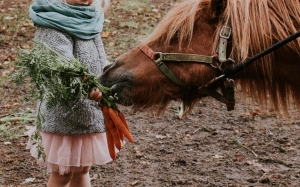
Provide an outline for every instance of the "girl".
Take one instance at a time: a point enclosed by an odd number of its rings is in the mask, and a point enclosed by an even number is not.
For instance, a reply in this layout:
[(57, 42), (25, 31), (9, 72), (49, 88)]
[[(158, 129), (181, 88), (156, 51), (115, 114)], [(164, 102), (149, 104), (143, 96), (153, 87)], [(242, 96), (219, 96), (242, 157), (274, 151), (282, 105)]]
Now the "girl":
[[(91, 187), (89, 173), (90, 167), (94, 164), (100, 165), (111, 161), (107, 146), (104, 124), (104, 119), (101, 111), (97, 103), (101, 100), (101, 92), (97, 89), (90, 92), (89, 99), (79, 101), (70, 111), (58, 106), (48, 109), (45, 102), (38, 105), (44, 118), (41, 131), (42, 142), (46, 156), (45, 162), (41, 159), (38, 160), (47, 165), (47, 171), (51, 173), (47, 186), (50, 187)], [(35, 35), (35, 39), (47, 44), (49, 47), (70, 59), (78, 58), (82, 63), (86, 63), (91, 71), (98, 76), (102, 73), (103, 67), (108, 64), (101, 39), (99, 35), (102, 29), (104, 18), (103, 9), (107, 8), (109, 1), (93, 0), (36, 0), (29, 8), (30, 16), (37, 28)], [(29, 143), (30, 150), (32, 156), (37, 158), (37, 148)], [(29, 135), (33, 134), (34, 129), (26, 133)], [(105, 8), (101, 9), (101, 4), (105, 4)]]

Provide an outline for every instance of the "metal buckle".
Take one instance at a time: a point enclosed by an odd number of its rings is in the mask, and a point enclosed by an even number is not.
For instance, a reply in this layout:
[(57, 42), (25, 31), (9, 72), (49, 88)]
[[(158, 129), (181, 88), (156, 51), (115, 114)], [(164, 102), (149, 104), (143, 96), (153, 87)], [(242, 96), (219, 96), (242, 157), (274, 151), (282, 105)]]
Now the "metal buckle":
[(155, 56), (158, 57), (153, 61), (158, 65), (162, 60), (163, 62), (163, 57), (162, 52), (155, 52)]
[[(216, 62), (218, 63), (215, 65), (214, 66), (212, 62), (210, 65), (212, 65), (210, 66), (216, 69), (218, 68), (218, 69), (222, 71), (222, 68), (223, 62), (219, 60), (217, 60), (221, 63)], [(218, 59), (218, 56), (217, 55), (213, 55), (212, 57)]]
[(212, 67), (216, 69), (217, 69), (217, 68), (221, 70), (222, 68), (221, 69), (222, 64), (221, 60), (219, 65), (217, 62), (217, 65), (210, 64), (211, 66)]
[(220, 32), (220, 36), (219, 34), (220, 37), (225, 39), (229, 39), (229, 38), (231, 34), (231, 28), (228, 26), (223, 26)]

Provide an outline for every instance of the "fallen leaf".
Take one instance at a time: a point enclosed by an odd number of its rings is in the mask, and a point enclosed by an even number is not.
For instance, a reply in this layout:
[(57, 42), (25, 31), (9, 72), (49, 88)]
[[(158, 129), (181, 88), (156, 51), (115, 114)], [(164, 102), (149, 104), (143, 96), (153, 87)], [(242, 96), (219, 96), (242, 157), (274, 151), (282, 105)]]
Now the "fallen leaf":
[(156, 135), (157, 140), (158, 139), (162, 139), (166, 138), (166, 136), (160, 135)]
[(7, 32), (6, 28), (0, 28), (0, 33), (3, 34), (7, 33)]
[(133, 186), (136, 185), (141, 181), (139, 180), (133, 182), (129, 185)]
[(11, 20), (15, 18), (16, 17), (7, 16), (3, 18), (6, 20)]
[(32, 129), (34, 126), (31, 126), (25, 125), (25, 129), (28, 130)]
[(252, 165), (256, 167), (262, 167), (262, 164), (256, 163), (256, 161), (254, 160), (252, 161), (248, 161), (246, 162), (247, 164)]
[(115, 46), (116, 43), (114, 42), (109, 42), (109, 44), (108, 45), (112, 47)]
[(162, 17), (163, 16), (159, 13), (155, 14), (154, 17), (158, 19)]
[(106, 38), (110, 36), (110, 33), (105, 31), (103, 31), (103, 33), (102, 31), (100, 35), (101, 37), (102, 38)]
[(4, 61), (8, 61), (15, 60), (16, 57), (14, 55), (10, 54), (8, 54), (4, 60)]
[(235, 159), (239, 162), (240, 162), (245, 158), (241, 157), (238, 157)]
[(20, 121), (18, 120), (16, 120), (11, 123), (14, 125), (20, 124)]
[(253, 163), (253, 166), (258, 167), (262, 167), (262, 164), (257, 163)]
[(25, 44), (26, 45), (22, 45), (21, 48), (24, 49), (30, 49), (30, 46)]
[(141, 161), (141, 164), (144, 165), (149, 166), (151, 164), (147, 161)]
[(4, 77), (5, 77), (11, 73), (9, 70), (5, 70), (3, 71), (1, 76)]
[(18, 145), (23, 146), (27, 146), (27, 144), (25, 143), (21, 143)]
[(234, 130), (233, 134), (235, 135), (239, 134), (239, 130)]
[(271, 169), (265, 168), (261, 168), (261, 169), (264, 173), (268, 173), (272, 170)]
[(136, 153), (136, 157), (138, 157), (139, 158), (143, 156), (141, 152), (139, 151), (137, 147), (134, 148), (134, 149)]
[(111, 34), (112, 36), (118, 33), (118, 31), (113, 31)]
[(25, 181), (21, 184), (24, 184), (32, 182), (36, 179), (34, 178), (29, 178), (25, 179)]
[(260, 110), (259, 109), (255, 109), (252, 113), (253, 116), (255, 116), (260, 114)]
[(5, 108), (9, 109), (13, 107), (13, 105), (10, 105), (8, 104), (4, 106)]
[(220, 158), (223, 158), (223, 156), (217, 155), (217, 154), (212, 157), (218, 159)]

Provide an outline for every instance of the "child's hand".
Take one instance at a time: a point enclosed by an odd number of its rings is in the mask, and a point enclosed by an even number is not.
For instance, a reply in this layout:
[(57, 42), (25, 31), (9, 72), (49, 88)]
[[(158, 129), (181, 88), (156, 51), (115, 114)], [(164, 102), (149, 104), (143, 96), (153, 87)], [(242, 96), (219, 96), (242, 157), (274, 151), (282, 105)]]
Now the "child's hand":
[(96, 102), (100, 102), (102, 98), (102, 93), (97, 87), (96, 89), (92, 89), (92, 90), (89, 94), (89, 95), (88, 99), (98, 101)]

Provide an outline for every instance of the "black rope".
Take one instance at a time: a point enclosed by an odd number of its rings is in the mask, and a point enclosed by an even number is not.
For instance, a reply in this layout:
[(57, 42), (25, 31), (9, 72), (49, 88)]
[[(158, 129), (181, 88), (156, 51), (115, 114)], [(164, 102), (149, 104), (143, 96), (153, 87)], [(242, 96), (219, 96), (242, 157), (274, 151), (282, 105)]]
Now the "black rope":
[(234, 75), (240, 71), (244, 69), (248, 66), (254, 61), (272, 52), (280, 47), (281, 47), (286, 44), (294, 40), (300, 36), (300, 31), (297, 32), (291, 35), (285, 39), (275, 44), (267, 49), (256, 55), (247, 59), (243, 62), (238, 64), (231, 68), (225, 69), (223, 72), (225, 78), (227, 78)]

